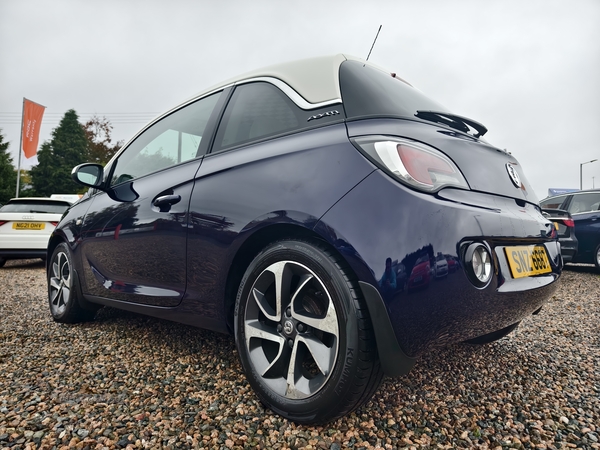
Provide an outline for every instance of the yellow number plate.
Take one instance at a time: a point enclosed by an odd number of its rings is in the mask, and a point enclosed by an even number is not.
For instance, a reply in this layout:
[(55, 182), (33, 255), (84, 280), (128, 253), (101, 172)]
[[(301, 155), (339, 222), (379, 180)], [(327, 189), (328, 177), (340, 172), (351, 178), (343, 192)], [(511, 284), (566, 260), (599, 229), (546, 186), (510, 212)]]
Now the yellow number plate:
[(550, 264), (544, 246), (539, 246), (532, 245), (528, 246), (515, 246), (505, 247), (505, 252), (511, 271), (513, 278), (518, 278), (541, 274), (551, 272)]
[(13, 229), (20, 230), (43, 230), (45, 227), (45, 223), (40, 223), (20, 222), (16, 222), (14, 223), (13, 224)]

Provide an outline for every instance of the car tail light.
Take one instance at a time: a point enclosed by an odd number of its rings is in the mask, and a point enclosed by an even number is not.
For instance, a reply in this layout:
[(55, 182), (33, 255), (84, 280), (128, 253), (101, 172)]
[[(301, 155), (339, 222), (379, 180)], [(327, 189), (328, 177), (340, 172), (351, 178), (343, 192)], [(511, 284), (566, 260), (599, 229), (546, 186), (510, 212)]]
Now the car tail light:
[(8, 222), (6, 221), (0, 221), (0, 226), (4, 225), (4, 224)]
[(58, 222), (56, 221), (52, 221), (49, 223), (55, 227), (57, 226)]
[(570, 228), (574, 228), (575, 224), (573, 219), (563, 219), (563, 221), (564, 225)]
[(448, 157), (439, 151), (424, 144), (409, 140), (384, 136), (370, 136), (353, 139), (353, 143), (361, 150), (365, 152), (374, 162), (405, 184), (422, 191), (433, 193), (447, 186), (469, 189), (467, 182), (458, 168)]

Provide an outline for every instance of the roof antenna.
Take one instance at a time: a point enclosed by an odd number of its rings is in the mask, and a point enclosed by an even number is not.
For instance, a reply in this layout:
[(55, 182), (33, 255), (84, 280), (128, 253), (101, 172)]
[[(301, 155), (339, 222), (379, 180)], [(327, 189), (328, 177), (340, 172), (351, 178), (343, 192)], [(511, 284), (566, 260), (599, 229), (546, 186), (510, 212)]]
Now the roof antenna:
[(367, 62), (369, 58), (374, 46), (380, 31), (382, 27), (382, 25), (380, 25), (377, 33), (371, 48), (368, 55), (366, 59)]

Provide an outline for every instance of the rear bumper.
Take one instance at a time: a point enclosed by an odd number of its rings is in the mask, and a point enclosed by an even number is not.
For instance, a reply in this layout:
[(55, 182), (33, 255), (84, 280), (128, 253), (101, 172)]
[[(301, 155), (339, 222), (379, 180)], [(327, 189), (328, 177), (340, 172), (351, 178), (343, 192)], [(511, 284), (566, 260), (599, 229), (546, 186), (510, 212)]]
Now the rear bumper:
[(51, 232), (44, 233), (30, 232), (29, 234), (19, 233), (14, 233), (4, 234), (0, 236), (0, 251), (20, 251), (37, 250), (45, 252), (47, 247)]
[[(467, 191), (447, 190), (435, 196), (416, 192), (404, 187), (379, 171), (375, 171), (329, 211), (315, 229), (339, 249), (362, 282), (371, 285), (379, 292), (396, 339), (404, 355), (412, 359), (434, 347), (460, 342), (499, 330), (520, 321), (540, 308), (555, 289), (563, 265), (558, 242), (547, 237), (554, 226), (545, 219), (534, 205), (504, 197)], [(408, 289), (390, 294), (383, 291), (378, 282), (384, 273), (386, 259), (391, 258), (393, 264), (403, 264), (410, 275), (417, 259), (427, 255), (432, 263), (439, 253), (458, 262), (454, 270), (441, 279), (430, 273), (429, 284), (413, 288), (409, 276)], [(552, 271), (542, 275), (520, 278), (512, 278), (504, 247), (523, 245), (544, 245)], [(473, 241), (483, 243), (492, 251), (494, 268), (491, 281), (483, 289), (475, 287), (468, 279), (462, 250)], [(389, 345), (378, 341), (378, 347)], [(375, 330), (381, 324), (374, 323)]]

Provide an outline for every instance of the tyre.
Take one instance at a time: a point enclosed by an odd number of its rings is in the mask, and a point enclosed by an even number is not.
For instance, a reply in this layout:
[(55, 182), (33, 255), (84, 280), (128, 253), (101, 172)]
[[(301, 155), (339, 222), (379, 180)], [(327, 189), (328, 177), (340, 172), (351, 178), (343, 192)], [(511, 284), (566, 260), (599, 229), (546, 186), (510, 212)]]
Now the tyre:
[(600, 246), (599, 244), (596, 248), (595, 253), (594, 263), (598, 272), (600, 272)]
[(82, 308), (78, 296), (78, 291), (77, 286), (75, 286), (71, 252), (67, 244), (61, 243), (54, 250), (48, 270), (48, 290), (50, 311), (53, 318), (56, 322), (65, 323), (77, 323), (92, 320), (96, 311)]
[(4, 266), (6, 262), (6, 259), (4, 258), (0, 258), (0, 268)]
[(356, 281), (341, 259), (322, 245), (298, 240), (287, 240), (272, 244), (255, 257), (244, 275), (237, 294), (235, 313), (236, 343), (242, 366), (251, 385), (262, 402), (274, 412), (298, 423), (325, 423), (347, 414), (369, 400), (381, 383), (383, 373), (379, 363), (373, 331), (367, 309)]
[(472, 339), (465, 341), (470, 344), (478, 345), (482, 345), (494, 342), (506, 336), (516, 329), (520, 323), (520, 321), (507, 327), (485, 335)]

